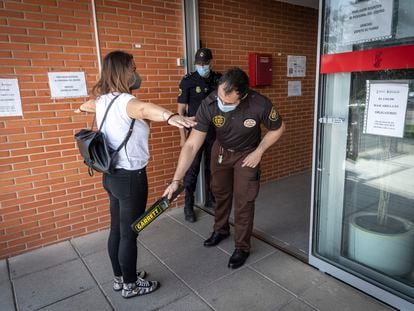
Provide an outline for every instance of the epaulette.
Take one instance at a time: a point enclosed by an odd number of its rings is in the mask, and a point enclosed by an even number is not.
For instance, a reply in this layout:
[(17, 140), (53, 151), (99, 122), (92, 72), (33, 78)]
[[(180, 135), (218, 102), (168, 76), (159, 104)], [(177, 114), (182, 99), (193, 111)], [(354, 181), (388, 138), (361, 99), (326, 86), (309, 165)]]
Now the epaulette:
[(217, 100), (217, 91), (214, 91), (210, 93), (204, 100), (208, 106), (209, 105), (210, 105), (216, 102)]

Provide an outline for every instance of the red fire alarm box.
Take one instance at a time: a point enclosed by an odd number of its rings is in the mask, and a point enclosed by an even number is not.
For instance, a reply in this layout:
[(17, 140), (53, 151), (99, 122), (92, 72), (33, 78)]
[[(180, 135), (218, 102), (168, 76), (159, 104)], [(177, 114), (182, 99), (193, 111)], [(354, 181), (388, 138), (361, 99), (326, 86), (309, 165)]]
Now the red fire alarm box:
[(271, 85), (272, 83), (272, 54), (249, 53), (249, 78), (251, 87)]

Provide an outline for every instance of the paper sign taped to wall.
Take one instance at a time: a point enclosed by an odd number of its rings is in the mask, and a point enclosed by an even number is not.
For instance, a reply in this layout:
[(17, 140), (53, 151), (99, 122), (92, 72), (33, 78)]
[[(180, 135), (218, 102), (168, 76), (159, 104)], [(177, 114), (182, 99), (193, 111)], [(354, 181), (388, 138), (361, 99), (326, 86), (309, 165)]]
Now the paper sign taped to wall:
[(55, 98), (82, 97), (87, 97), (87, 90), (84, 72), (49, 72), (48, 75), (51, 94), (51, 98)]
[(22, 109), (20, 93), (17, 79), (0, 79), (0, 116), (22, 116)]

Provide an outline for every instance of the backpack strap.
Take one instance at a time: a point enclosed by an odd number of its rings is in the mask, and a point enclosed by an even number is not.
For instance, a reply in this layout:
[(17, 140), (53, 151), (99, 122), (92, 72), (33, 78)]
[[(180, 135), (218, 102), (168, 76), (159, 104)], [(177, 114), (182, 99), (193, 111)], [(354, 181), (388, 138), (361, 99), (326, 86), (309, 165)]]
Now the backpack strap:
[[(98, 130), (100, 132), (104, 123), (104, 122), (106, 119), (107, 115), (109, 111), (109, 110), (114, 102), (121, 94), (120, 94), (116, 96), (111, 100), (111, 101), (108, 106), (105, 113), (100, 126)], [(96, 113), (95, 116), (96, 118)]]
[(133, 128), (135, 121), (135, 119), (132, 119), (131, 124), (129, 128), (128, 132), (125, 138), (118, 148), (117, 148), (115, 152), (117, 153), (125, 146), (129, 139), (132, 134)]

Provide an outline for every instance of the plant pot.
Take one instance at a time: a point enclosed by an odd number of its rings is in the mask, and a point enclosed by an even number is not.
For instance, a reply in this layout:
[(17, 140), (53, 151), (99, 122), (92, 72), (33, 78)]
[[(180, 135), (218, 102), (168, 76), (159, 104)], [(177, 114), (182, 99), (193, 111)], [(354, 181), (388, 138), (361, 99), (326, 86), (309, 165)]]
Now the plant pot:
[(372, 268), (383, 272), (389, 275), (397, 276), (407, 274), (412, 270), (414, 263), (414, 223), (396, 216), (388, 215), (388, 222), (386, 226), (379, 226), (377, 223), (377, 213), (360, 212), (352, 216), (350, 220), (348, 238), (348, 256), (352, 259)]

